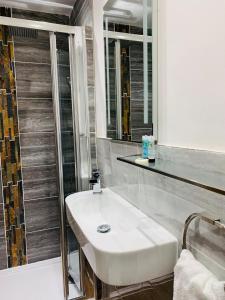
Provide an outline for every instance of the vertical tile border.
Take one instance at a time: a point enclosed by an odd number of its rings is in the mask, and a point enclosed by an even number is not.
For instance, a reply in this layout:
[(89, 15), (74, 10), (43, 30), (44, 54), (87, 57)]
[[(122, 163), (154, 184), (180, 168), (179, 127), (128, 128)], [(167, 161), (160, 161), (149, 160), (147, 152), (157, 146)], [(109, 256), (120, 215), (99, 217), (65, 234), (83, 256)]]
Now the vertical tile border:
[(24, 211), (23, 186), (21, 166), (20, 143), (19, 137), (17, 104), (16, 87), (15, 62), (14, 55), (14, 45), (13, 38), (8, 27), (6, 26), (0, 26), (0, 150), (2, 170), (2, 176), (4, 213), (5, 229), (7, 245), (8, 267), (16, 267), (27, 263), (26, 250), (26, 235)]

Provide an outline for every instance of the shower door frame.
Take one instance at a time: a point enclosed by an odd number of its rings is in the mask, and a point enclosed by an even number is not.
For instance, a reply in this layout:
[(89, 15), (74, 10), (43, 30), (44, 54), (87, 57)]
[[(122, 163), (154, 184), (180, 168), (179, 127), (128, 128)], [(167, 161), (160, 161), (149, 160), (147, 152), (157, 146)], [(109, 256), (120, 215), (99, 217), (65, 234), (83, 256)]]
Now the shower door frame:
[[(75, 181), (76, 191), (78, 192), (82, 190), (80, 154), (80, 132), (81, 120), (79, 120), (79, 113), (81, 109), (78, 105), (85, 101), (86, 123), (82, 129), (81, 129), (83, 137), (86, 133), (87, 141), (87, 148), (88, 168), (87, 172), (91, 175), (90, 141), (89, 127), (88, 98), (87, 88), (83, 89), (86, 91), (82, 93), (82, 102), (81, 97), (80, 87), (81, 82), (87, 83), (87, 75), (85, 66), (87, 67), (86, 47), (85, 38), (85, 27), (79, 26), (73, 26), (37, 21), (0, 16), (0, 25), (45, 31), (49, 32), (52, 75), (52, 95), (54, 107), (54, 112), (56, 132), (57, 152), (58, 181), (59, 187), (59, 199), (61, 226), (60, 228), (61, 234), (61, 249), (63, 276), (64, 288), (64, 298), (67, 300), (69, 295), (68, 286), (68, 269), (66, 229), (66, 219), (63, 174), (62, 149), (61, 132), (61, 121), (59, 99), (59, 86), (57, 64), (56, 33), (61, 33), (68, 34), (69, 51), (71, 86), (72, 107), (73, 127), (74, 148), (75, 166)], [(84, 288), (82, 274), (83, 261), (82, 254), (80, 256), (80, 279), (81, 293), (85, 293)], [(82, 68), (80, 61), (83, 63), (83, 70), (77, 70), (77, 67)], [(84, 299), (84, 295), (81, 296), (74, 299)], [(82, 72), (83, 78), (79, 77)]]

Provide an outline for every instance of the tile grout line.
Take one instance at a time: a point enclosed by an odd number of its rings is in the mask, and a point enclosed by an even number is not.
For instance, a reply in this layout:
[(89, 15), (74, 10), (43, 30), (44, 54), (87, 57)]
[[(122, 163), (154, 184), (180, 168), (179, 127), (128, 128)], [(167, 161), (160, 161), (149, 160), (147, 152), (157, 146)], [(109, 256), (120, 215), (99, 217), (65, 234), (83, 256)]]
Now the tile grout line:
[(21, 167), (24, 169), (34, 168), (47, 167), (53, 167), (57, 165), (56, 163), (54, 164), (50, 164), (42, 165), (38, 166), (40, 165), (36, 166), (38, 165), (34, 166), (26, 167)]
[(44, 65), (51, 66), (51, 64), (50, 63), (42, 62), (36, 62), (22, 61), (14, 60), (14, 63), (17, 64), (23, 64), (38, 65)]
[(57, 227), (53, 227), (45, 229), (31, 231), (27, 231), (28, 234), (38, 233), (48, 231), (52, 231), (58, 229), (60, 229), (60, 226), (55, 226)]
[(25, 198), (24, 202), (35, 202), (40, 200), (41, 201), (49, 199), (59, 198), (59, 195), (55, 194), (55, 195), (45, 197), (31, 198), (27, 199)]
[(41, 200), (41, 201), (49, 199), (58, 199), (59, 195), (54, 195), (52, 196), (43, 197), (37, 198), (31, 198), (28, 200), (25, 199), (24, 202), (35, 202)]

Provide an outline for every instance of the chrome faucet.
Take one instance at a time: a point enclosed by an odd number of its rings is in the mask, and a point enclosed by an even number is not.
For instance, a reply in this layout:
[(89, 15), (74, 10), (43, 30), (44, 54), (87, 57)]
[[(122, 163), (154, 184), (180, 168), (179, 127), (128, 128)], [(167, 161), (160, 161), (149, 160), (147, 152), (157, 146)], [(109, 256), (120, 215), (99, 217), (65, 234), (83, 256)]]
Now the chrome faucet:
[(100, 174), (99, 170), (95, 169), (92, 172), (92, 177), (90, 181), (89, 181), (92, 186), (93, 190), (93, 193), (101, 193), (102, 191), (101, 187)]

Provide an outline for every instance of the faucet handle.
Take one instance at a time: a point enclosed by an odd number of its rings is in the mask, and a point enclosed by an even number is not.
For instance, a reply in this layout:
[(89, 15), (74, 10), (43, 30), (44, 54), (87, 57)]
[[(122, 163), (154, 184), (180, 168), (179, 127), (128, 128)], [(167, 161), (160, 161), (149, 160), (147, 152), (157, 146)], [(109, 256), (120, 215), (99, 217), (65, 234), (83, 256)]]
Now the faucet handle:
[(99, 179), (100, 175), (100, 171), (97, 169), (93, 169), (92, 172), (92, 179)]
[(102, 192), (101, 188), (100, 179), (100, 171), (97, 169), (93, 169), (92, 172), (92, 177), (89, 181), (93, 188), (93, 192), (96, 193), (100, 193)]
[(98, 169), (93, 169), (92, 172), (92, 176), (90, 180), (89, 179), (89, 183), (93, 185), (93, 184), (97, 183), (100, 177), (100, 173)]

